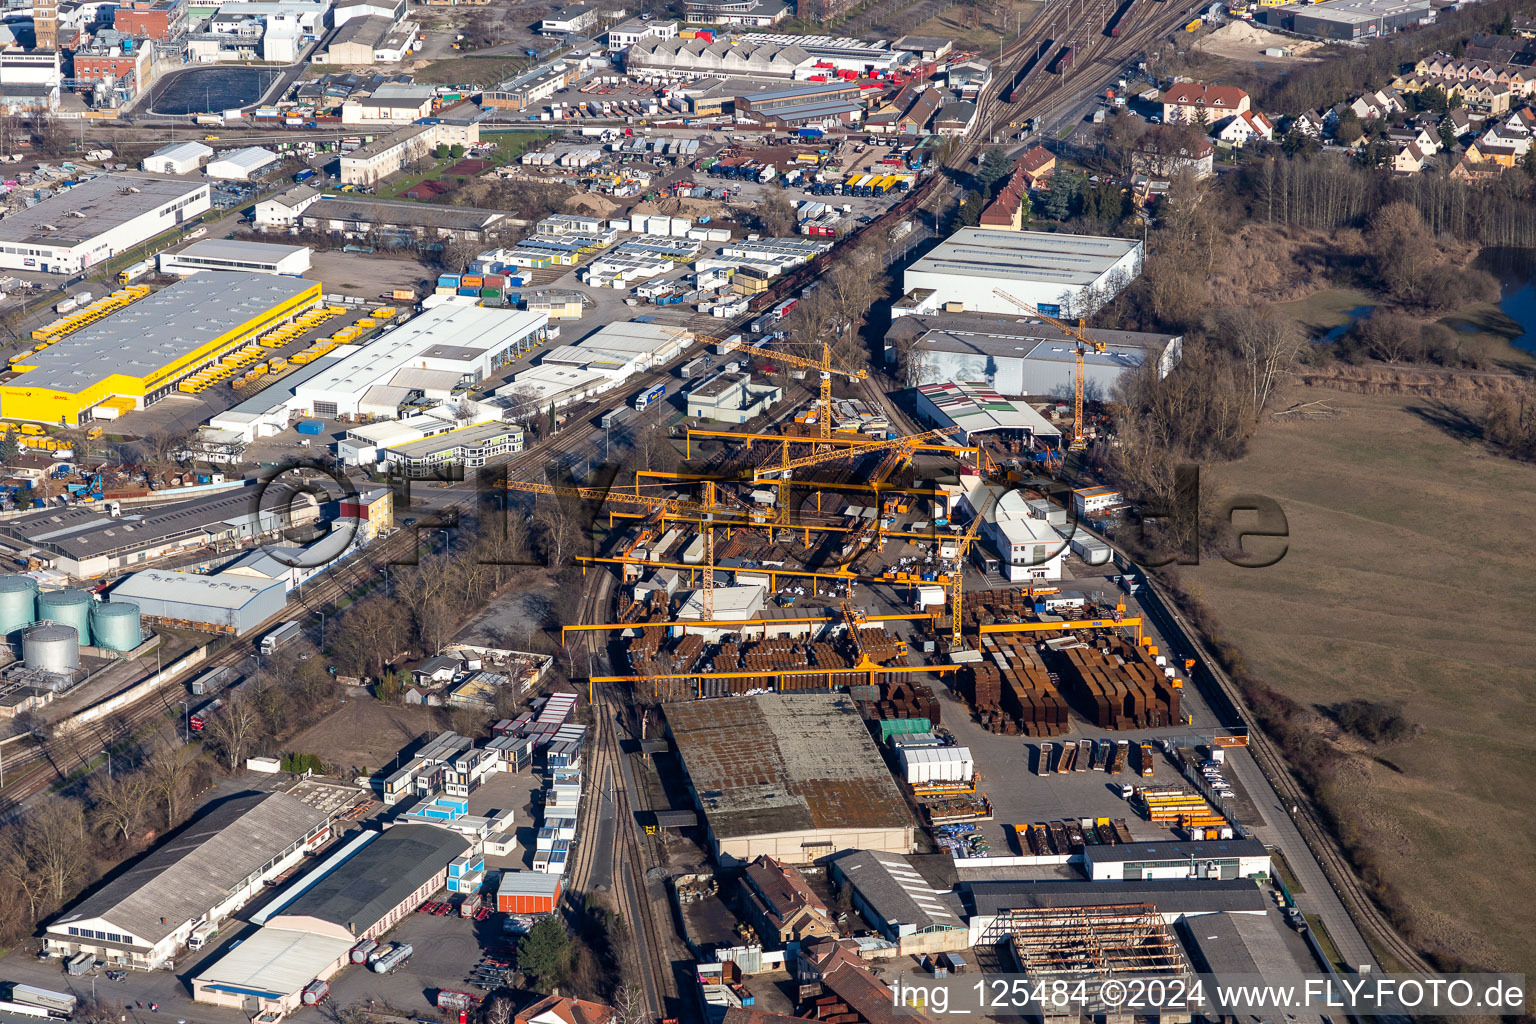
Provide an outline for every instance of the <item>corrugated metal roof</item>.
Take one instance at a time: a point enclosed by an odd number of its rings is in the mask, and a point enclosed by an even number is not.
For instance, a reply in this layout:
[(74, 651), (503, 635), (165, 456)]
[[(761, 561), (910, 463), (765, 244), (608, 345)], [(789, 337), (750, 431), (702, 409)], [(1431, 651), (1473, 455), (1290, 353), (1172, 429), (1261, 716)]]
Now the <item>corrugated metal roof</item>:
[(554, 896), (558, 891), (561, 877), (540, 872), (517, 870), (505, 870), (502, 874), (496, 890), (498, 894), (542, 896)]
[(239, 795), (217, 804), (55, 921), (53, 927), (98, 917), (148, 942), (157, 942), (179, 927), (208, 913), (258, 869), (327, 818), (326, 813), (284, 793)]
[(365, 932), (435, 874), (443, 872), (449, 862), (469, 850), (469, 842), (451, 831), (427, 825), (396, 825), (333, 870), (269, 922), (278, 927), (288, 919), (307, 917), (337, 925), (355, 936)]
[(302, 990), (325, 968), (347, 954), (352, 944), (351, 940), (301, 931), (268, 927), (260, 929), (196, 976), (198, 982), (226, 991), (261, 995), (274, 1000)]

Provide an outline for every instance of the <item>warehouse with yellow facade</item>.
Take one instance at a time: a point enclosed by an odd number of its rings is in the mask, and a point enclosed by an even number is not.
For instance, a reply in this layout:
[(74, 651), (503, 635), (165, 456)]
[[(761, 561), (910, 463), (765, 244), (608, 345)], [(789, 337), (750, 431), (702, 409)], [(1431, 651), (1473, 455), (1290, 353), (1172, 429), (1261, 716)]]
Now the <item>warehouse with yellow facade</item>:
[(191, 277), (140, 300), (95, 323), (11, 361), (11, 371), (0, 377), (0, 419), (70, 426), (144, 407), (174, 392), (179, 381), (321, 302), (321, 284), (300, 279), (242, 272), (210, 272)]

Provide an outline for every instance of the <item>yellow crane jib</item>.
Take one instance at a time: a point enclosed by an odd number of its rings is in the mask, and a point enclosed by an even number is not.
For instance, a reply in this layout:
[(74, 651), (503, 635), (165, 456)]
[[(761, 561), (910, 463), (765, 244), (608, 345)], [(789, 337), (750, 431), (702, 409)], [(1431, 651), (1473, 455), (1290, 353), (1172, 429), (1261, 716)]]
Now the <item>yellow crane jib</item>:
[(722, 513), (741, 513), (741, 509), (721, 505), (716, 502), (714, 482), (706, 480), (704, 502), (644, 496), (604, 489), (508, 480), (504, 486), (510, 490), (560, 497), (568, 497), (641, 506), (672, 515), (688, 512), (699, 513), (704, 522), (705, 558), (701, 598), (702, 608), (701, 618), (706, 621), (713, 620), (714, 560), (713, 526), (718, 525), (750, 525), (750, 518), (718, 523), (714, 517)]
[(1074, 405), (1073, 433), (1070, 447), (1071, 451), (1080, 451), (1086, 448), (1084, 417), (1084, 367), (1086, 350), (1090, 348), (1096, 352), (1102, 352), (1106, 347), (1104, 343), (1090, 337), (1084, 332), (1082, 319), (1075, 326), (1044, 313), (1034, 306), (1021, 300), (1001, 289), (994, 288), (992, 293), (1016, 306), (1024, 312), (1056, 327), (1078, 342), (1075, 350)]
[(997, 492), (992, 492), (977, 511), (967, 530), (956, 542), (953, 570), (950, 574), (952, 631), (952, 646), (958, 648), (962, 642), (962, 613), (964, 562), (967, 551), (978, 535), (980, 527), (997, 498)]
[(805, 369), (817, 370), (820, 375), (819, 414), (819, 432), (822, 440), (831, 440), (831, 378), (834, 373), (845, 377), (850, 380), (865, 380), (869, 376), (865, 370), (850, 371), (833, 365), (831, 361), (831, 352), (829, 343), (821, 342), (822, 353), (820, 362), (774, 349), (771, 354), (776, 360)]

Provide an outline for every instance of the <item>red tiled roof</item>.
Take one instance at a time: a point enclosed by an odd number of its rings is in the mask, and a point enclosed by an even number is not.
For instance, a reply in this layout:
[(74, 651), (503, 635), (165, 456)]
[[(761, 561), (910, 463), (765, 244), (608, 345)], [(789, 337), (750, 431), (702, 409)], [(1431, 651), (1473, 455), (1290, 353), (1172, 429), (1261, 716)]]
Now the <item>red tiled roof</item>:
[(606, 1005), (567, 997), (549, 996), (518, 1013), (515, 1018), (515, 1024), (525, 1024), (535, 1018), (552, 1013), (567, 1024), (609, 1024), (614, 1015), (614, 1010)]
[(1213, 110), (1235, 110), (1247, 96), (1246, 92), (1236, 87), (1211, 86), (1200, 83), (1178, 83), (1165, 91), (1162, 102), (1166, 104), (1181, 105), (1202, 105)]
[(1035, 146), (1020, 157), (1016, 166), (1027, 173), (1033, 174), (1054, 161), (1054, 154), (1040, 146)]

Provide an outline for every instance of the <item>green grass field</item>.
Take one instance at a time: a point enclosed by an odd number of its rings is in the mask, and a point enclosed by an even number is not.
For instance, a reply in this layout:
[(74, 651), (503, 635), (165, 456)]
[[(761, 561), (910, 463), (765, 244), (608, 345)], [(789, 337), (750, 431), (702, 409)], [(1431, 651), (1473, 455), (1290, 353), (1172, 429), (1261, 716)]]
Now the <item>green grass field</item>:
[[(1528, 625), (1536, 599), (1536, 537), (1528, 513), (1536, 499), (1536, 468), (1489, 454), (1455, 429), (1464, 411), (1412, 396), (1367, 396), (1300, 387), (1285, 394), (1277, 407), (1320, 400), (1340, 413), (1327, 419), (1266, 421), (1244, 460), (1208, 470), (1202, 484), (1230, 492), (1257, 492), (1277, 499), (1289, 520), (1289, 551), (1273, 568), (1244, 570), (1216, 560), (1183, 571), (1261, 679), (1305, 705), (1325, 706), (1352, 697), (1401, 702), (1422, 732), (1404, 743), (1377, 750), (1343, 736), (1339, 743), (1356, 754), (1325, 798), (1378, 859), (1382, 875), (1406, 898), (1415, 934), (1426, 944), (1478, 964), (1528, 972), (1536, 968), (1536, 917), (1518, 910), (1510, 895), (1536, 881), (1536, 800), (1532, 800), (1531, 732), (1536, 726), (1536, 641)], [(1315, 728), (1331, 732), (1332, 721), (1319, 714)]]

